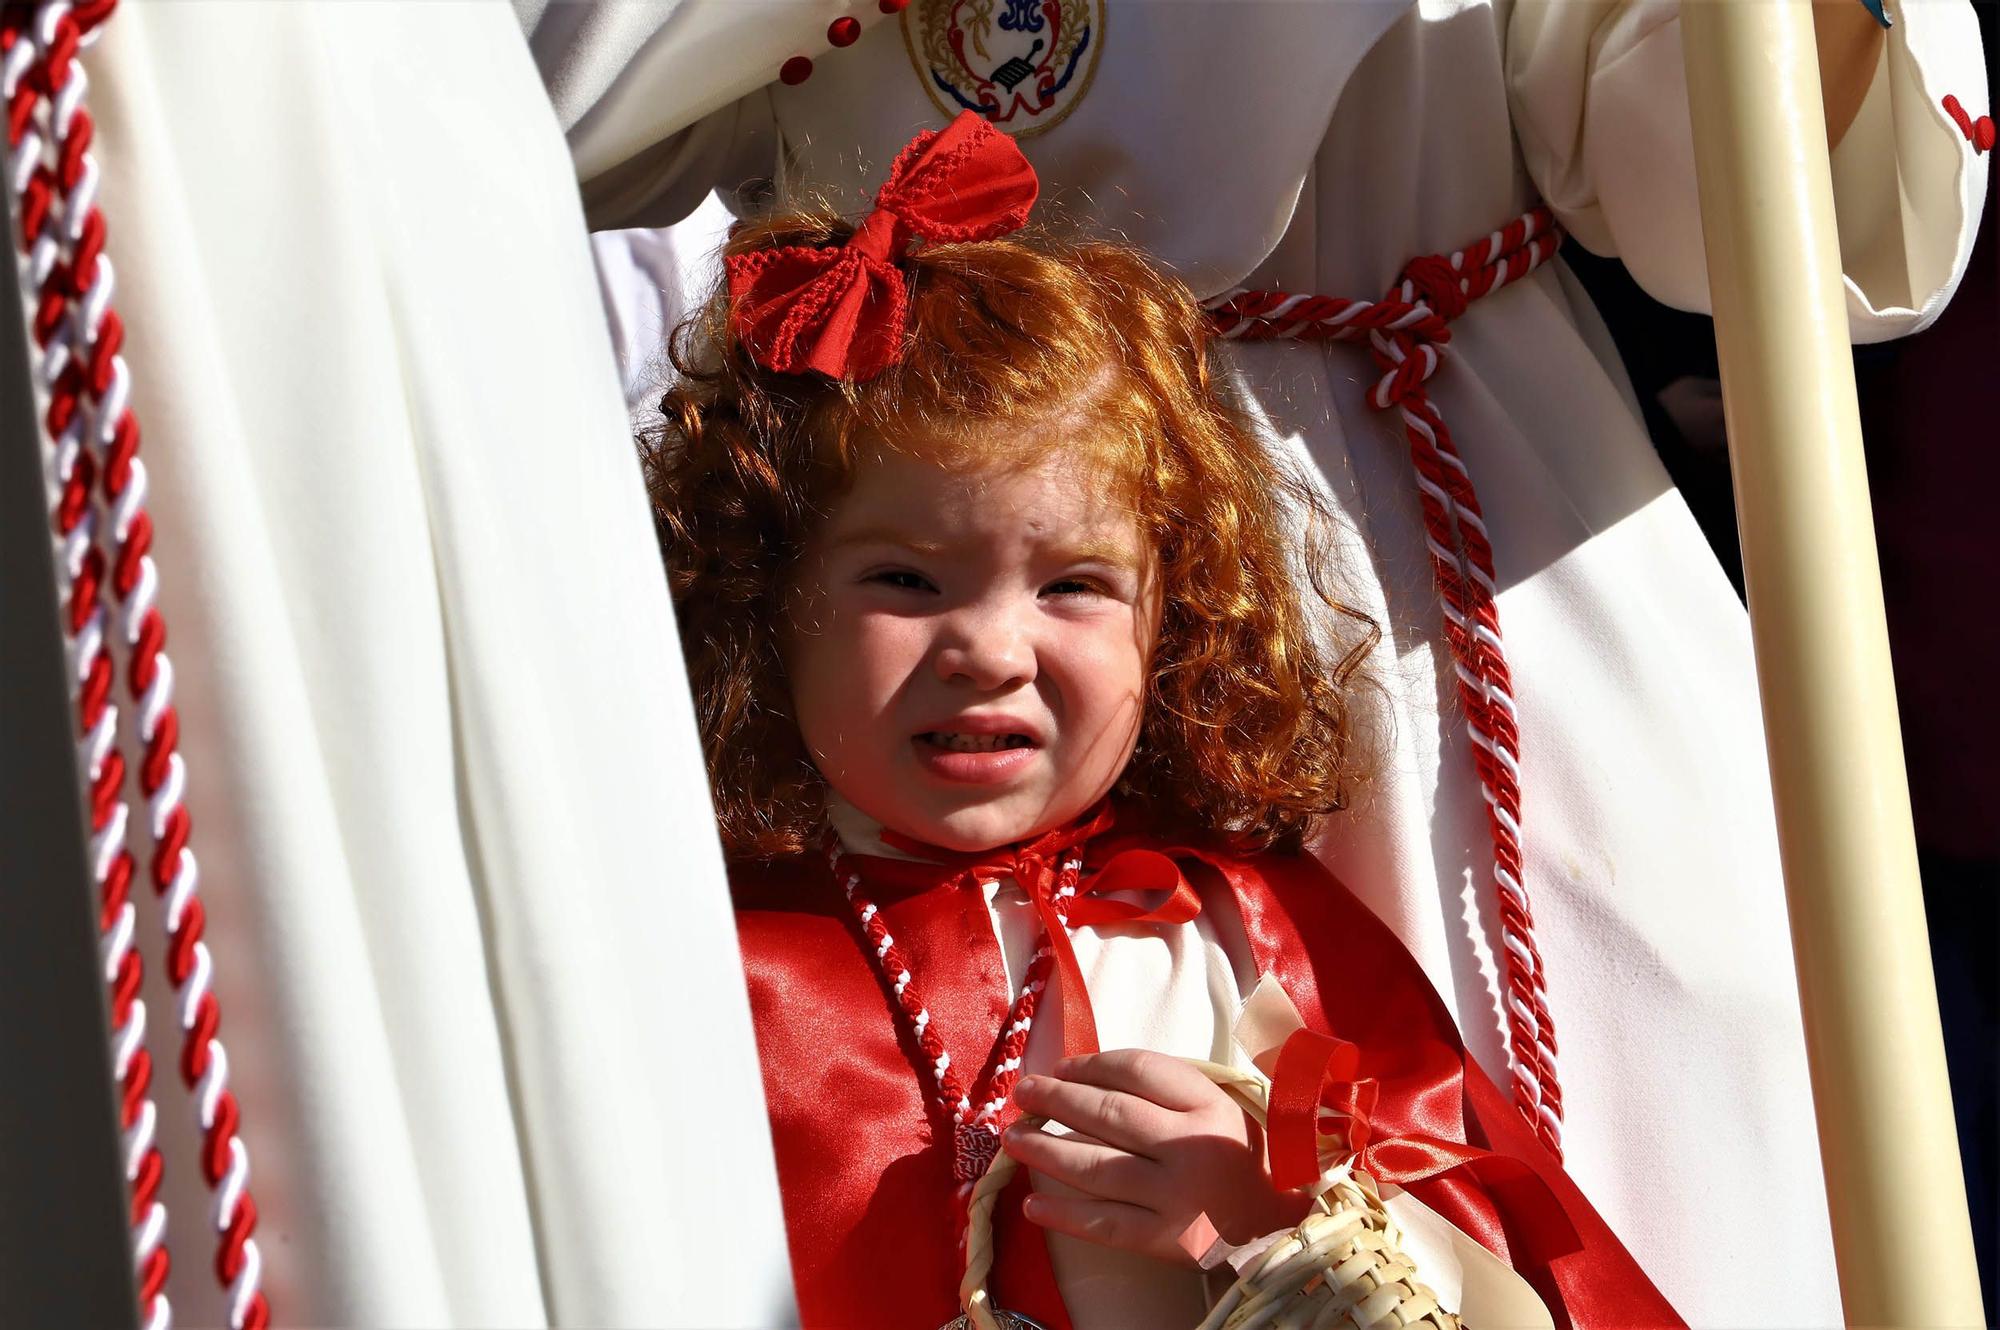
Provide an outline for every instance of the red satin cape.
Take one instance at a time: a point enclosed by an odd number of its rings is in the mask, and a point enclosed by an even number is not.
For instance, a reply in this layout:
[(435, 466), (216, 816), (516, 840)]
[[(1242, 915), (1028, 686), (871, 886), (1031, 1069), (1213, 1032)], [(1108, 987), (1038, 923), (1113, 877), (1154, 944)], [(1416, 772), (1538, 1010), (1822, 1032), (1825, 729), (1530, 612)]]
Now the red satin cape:
[[(904, 1037), (823, 860), (812, 856), (732, 868), (732, 889), (772, 1131), (801, 1323), (807, 1327), (931, 1330), (955, 1318), (961, 1265), (953, 1227), (951, 1131), (927, 1114), (914, 1046)], [(1465, 1051), (1451, 1016), (1399, 939), (1310, 857), (1268, 854), (1245, 857), (1116, 834), (1091, 842), (1089, 864), (1142, 844), (1174, 855), (1214, 909), (1234, 901), (1258, 969), (1280, 982), (1312, 1030), (1356, 1045), (1361, 1071), (1374, 1082), (1370, 1125), (1384, 1159), (1413, 1158), (1426, 1140), (1470, 1145), (1500, 1157), (1406, 1181), (1406, 1189), (1515, 1266), (1549, 1306), (1558, 1328), (1684, 1324), (1499, 1090)], [(961, 887), (874, 884), (871, 890), (921, 986), (955, 1065), (981, 1066), (1010, 1003), (1001, 956), (981, 892)], [(998, 1256), (991, 1287), (999, 1305), (1028, 1314), (1052, 1330), (1070, 1330), (1040, 1231), (1019, 1216), (1019, 1182), (998, 1207)]]

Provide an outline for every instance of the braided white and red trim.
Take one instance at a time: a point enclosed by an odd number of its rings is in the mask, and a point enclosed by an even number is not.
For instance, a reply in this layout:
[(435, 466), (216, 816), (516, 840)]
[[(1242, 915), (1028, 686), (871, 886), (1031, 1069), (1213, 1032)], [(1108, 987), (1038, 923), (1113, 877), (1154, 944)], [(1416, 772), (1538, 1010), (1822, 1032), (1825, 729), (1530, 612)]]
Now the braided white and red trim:
[[(142, 1320), (148, 1330), (166, 1330), (173, 1314), (164, 1290), (171, 1263), (165, 1239), (166, 1209), (158, 1198), (164, 1167), (157, 1140), (158, 1109), (150, 1093), (153, 1061), (144, 1043), (143, 961), (134, 944), (137, 912), (129, 894), (136, 863), (126, 843), (130, 811), (123, 795), (126, 763), (117, 746), (118, 710), (109, 700), (115, 673), (107, 639), (103, 587), (105, 559), (96, 537), (98, 517), (91, 505), (96, 463), (83, 444), (84, 422), (72, 392), (56, 405), (56, 389), (72, 373), (68, 328), (58, 326), (39, 346), (33, 368), (38, 386), (50, 399), (43, 450), (53, 531), (58, 543), (57, 592), (72, 678), (91, 828), (89, 855), (99, 900), (100, 950), (110, 1008), (110, 1050), (118, 1094), (135, 1275)], [(36, 176), (50, 179), (41, 136), (31, 123), (10, 136), (9, 181), (24, 252), (19, 261), (23, 288), (37, 308), (62, 306), (67, 273), (60, 261), (67, 247), (59, 213), (43, 203), (32, 216), (18, 206), (25, 185)], [(8, 11), (0, 21), (0, 97), (12, 109), (41, 51), (26, 29), (27, 11)]]
[(1520, 775), (1516, 710), (1498, 622), (1496, 581), (1489, 535), (1469, 473), (1425, 385), (1440, 365), (1451, 322), (1473, 301), (1523, 276), (1554, 256), (1562, 238), (1548, 209), (1537, 207), (1463, 252), (1415, 259), (1385, 299), (1373, 301), (1267, 292), (1235, 292), (1209, 307), (1212, 326), (1226, 340), (1367, 340), (1381, 375), (1368, 396), (1372, 407), (1399, 411), (1411, 452), (1446, 632), (1489, 817), (1498, 892), (1511, 1073), (1516, 1104), (1551, 1151), (1561, 1158), (1562, 1097), (1556, 1069), (1557, 1047), (1530, 902), (1522, 882)]
[[(74, 542), (72, 600), (78, 587), (101, 588), (109, 548), (109, 585), (120, 634), (106, 634), (102, 620), (71, 618), (85, 662), (87, 699), (101, 699), (114, 671), (98, 663), (108, 645), (127, 656), (124, 690), (137, 715), (139, 788), (149, 804), (150, 877), (164, 900), (168, 971), (183, 1037), (180, 1071), (195, 1097), (201, 1132), (201, 1171), (215, 1197), (211, 1218), (219, 1239), (215, 1269), (226, 1291), (233, 1330), (262, 1330), (270, 1318), (254, 1231), (258, 1213), (248, 1189), (249, 1163), (219, 1032), (220, 1017), (190, 834), (165, 622), (156, 604), (160, 576), (149, 553), (152, 537), (137, 420), (128, 406), (132, 379), (120, 351), (124, 325), (111, 305), (116, 280), (104, 250), (106, 223), (96, 203), (99, 170), (90, 150), (95, 125), (84, 103), (89, 80), (75, 57), (108, 16), (116, 0), (50, 1), (32, 6), (8, 5), (4, 20), (10, 192), (28, 251), (34, 340), (41, 349), (49, 402), (46, 420), (63, 486), (56, 523)], [(93, 727), (94, 810), (101, 785), (115, 794), (120, 784), (110, 778), (117, 713), (106, 707), (101, 740)], [(157, 1151), (146, 1164), (137, 1146), (151, 1146), (152, 1119), (142, 1104), (128, 1125), (138, 1181), (157, 1189)], [(98, 863), (118, 862), (110, 847), (124, 824), (113, 810), (99, 826)], [(139, 1068), (141, 1026), (126, 1024), (118, 1055), (123, 1069)], [(163, 1250), (156, 1273), (141, 1280), (154, 1299), (167, 1270)], [(84, 513), (93, 475), (101, 481), (95, 511)], [(149, 1325), (165, 1315), (164, 1298), (146, 1308)], [(129, 954), (131, 927), (123, 923), (118, 949)]]

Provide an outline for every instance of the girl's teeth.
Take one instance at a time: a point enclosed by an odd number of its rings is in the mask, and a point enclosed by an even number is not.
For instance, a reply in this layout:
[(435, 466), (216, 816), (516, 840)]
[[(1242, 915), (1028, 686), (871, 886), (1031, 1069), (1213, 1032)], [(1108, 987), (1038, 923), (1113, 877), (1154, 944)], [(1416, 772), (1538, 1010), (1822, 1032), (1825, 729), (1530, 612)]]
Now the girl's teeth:
[(967, 752), (991, 752), (1013, 747), (1026, 746), (1029, 742), (1026, 736), (1013, 734), (1005, 735), (969, 735), (941, 732), (932, 732), (925, 737), (935, 745), (954, 751)]

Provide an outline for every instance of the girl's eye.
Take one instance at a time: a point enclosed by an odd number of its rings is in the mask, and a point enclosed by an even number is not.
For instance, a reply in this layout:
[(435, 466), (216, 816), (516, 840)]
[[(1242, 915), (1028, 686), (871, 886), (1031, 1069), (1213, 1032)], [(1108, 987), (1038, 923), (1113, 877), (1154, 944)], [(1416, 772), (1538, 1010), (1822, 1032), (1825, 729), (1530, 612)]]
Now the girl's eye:
[(1094, 582), (1079, 578), (1069, 578), (1050, 583), (1042, 593), (1046, 595), (1069, 596), (1100, 593), (1102, 589)]
[(907, 570), (883, 570), (869, 575), (865, 581), (907, 590), (935, 590), (932, 584), (920, 574)]

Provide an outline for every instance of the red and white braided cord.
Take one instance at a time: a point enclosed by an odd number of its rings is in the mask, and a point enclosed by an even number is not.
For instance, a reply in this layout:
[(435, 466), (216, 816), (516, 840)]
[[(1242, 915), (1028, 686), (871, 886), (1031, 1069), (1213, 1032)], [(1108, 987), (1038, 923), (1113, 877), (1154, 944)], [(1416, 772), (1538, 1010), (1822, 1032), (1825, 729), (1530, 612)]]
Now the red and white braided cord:
[[(1024, 970), (1023, 981), (979, 1079), (968, 1088), (954, 1070), (925, 1001), (877, 906), (863, 893), (861, 875), (848, 866), (837, 842), (829, 838), (827, 852), (830, 868), (854, 912), (859, 929), (903, 1024), (926, 1059), (932, 1079), (935, 1107), (954, 1127), (954, 1161), (963, 1194), (968, 1194), (997, 1145), (999, 1119), (1021, 1074), (1022, 1059), (1041, 995), (1045, 990), (1055, 957), (1045, 936)], [(1066, 925), (1069, 903), (1075, 898), (1082, 860), (1073, 856), (1062, 861), (1051, 896), (1057, 919)]]
[[(31, 331), (45, 358), (63, 357), (48, 383), (47, 429), (60, 450), (69, 439), (68, 476), (58, 527), (75, 510), (71, 531), (86, 530), (74, 565), (100, 584), (105, 561), (97, 540), (111, 548), (109, 585), (129, 662), (123, 686), (138, 716), (139, 786), (148, 801), (151, 881), (164, 898), (166, 964), (183, 1036), (180, 1071), (195, 1097), (202, 1137), (200, 1169), (215, 1198), (211, 1219), (219, 1237), (215, 1269), (228, 1295), (230, 1325), (237, 1330), (262, 1330), (270, 1318), (254, 1231), (258, 1212), (248, 1189), (249, 1158), (239, 1131), (240, 1108), (228, 1085), (228, 1060), (218, 1036), (220, 1008), (211, 986), (213, 962), (203, 938), (205, 919), (185, 804), (186, 768), (180, 753), (165, 621), (155, 603), (160, 577), (149, 552), (152, 536), (137, 420), (128, 406), (132, 378), (121, 354), (123, 324), (111, 304), (116, 279), (104, 251), (105, 221), (95, 202), (100, 172), (89, 150), (95, 126), (83, 102), (89, 85), (76, 53), (107, 18), (116, 0), (55, 1), (6, 9), (6, 80), (11, 192), (29, 255), (35, 302)], [(103, 482), (87, 529), (75, 495), (90, 492), (92, 473)], [(101, 626), (90, 644), (100, 654), (107, 640)]]
[(1498, 895), (1511, 1070), (1515, 1102), (1549, 1149), (1561, 1158), (1562, 1097), (1556, 1067), (1557, 1045), (1522, 867), (1519, 750), (1515, 704), (1501, 640), (1491, 543), (1471, 478), (1425, 385), (1440, 365), (1451, 322), (1471, 302), (1516, 280), (1554, 256), (1562, 238), (1549, 211), (1537, 207), (1463, 252), (1414, 260), (1384, 301), (1371, 301), (1270, 292), (1237, 292), (1210, 307), (1211, 325), (1227, 340), (1367, 340), (1382, 375), (1368, 395), (1373, 408), (1399, 410), (1409, 444), (1446, 631), (1489, 818)]
[[(122, 794), (127, 765), (116, 744), (119, 712), (109, 700), (115, 672), (105, 632), (104, 555), (95, 537), (99, 518), (91, 503), (96, 467), (83, 445), (84, 422), (71, 391), (61, 412), (52, 407), (57, 388), (74, 376), (67, 327), (59, 327), (37, 349), (36, 382), (52, 401), (44, 457), (49, 479), (52, 525), (61, 545), (56, 567), (62, 621), (74, 673), (74, 693), (90, 807), (90, 859), (99, 895), (100, 950), (109, 997), (113, 1070), (117, 1083), (139, 1305), (147, 1330), (166, 1330), (172, 1309), (164, 1291), (171, 1260), (165, 1241), (166, 1211), (158, 1196), (164, 1168), (156, 1137), (159, 1111), (150, 1093), (153, 1060), (144, 1043), (143, 961), (134, 944), (137, 914), (129, 895), (136, 864), (126, 842), (130, 810)], [(23, 290), (32, 294), (37, 307), (62, 304), (67, 273), (60, 262), (67, 248), (57, 212), (43, 206), (40, 219), (21, 216)], [(0, 25), (0, 93), (10, 108), (40, 50), (25, 28), (26, 12), (8, 11)], [(30, 171), (45, 173), (41, 136), (31, 124), (11, 141), (10, 184), (18, 187)]]

